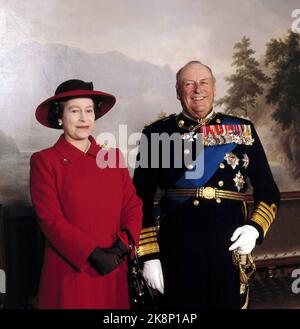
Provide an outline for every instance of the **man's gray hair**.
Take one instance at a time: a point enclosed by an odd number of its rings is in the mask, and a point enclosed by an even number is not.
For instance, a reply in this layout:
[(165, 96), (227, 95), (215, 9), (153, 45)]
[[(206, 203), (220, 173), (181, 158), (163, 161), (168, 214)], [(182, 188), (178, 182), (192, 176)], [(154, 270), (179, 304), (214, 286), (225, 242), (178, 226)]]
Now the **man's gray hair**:
[(183, 70), (187, 67), (192, 64), (198, 64), (203, 66), (207, 68), (211, 74), (213, 79), (214, 84), (216, 81), (216, 80), (213, 73), (211, 68), (208, 66), (199, 61), (195, 60), (191, 61), (190, 61), (184, 65), (184, 66), (180, 68), (176, 74), (176, 87), (178, 87), (179, 79), (180, 81), (180, 76)]

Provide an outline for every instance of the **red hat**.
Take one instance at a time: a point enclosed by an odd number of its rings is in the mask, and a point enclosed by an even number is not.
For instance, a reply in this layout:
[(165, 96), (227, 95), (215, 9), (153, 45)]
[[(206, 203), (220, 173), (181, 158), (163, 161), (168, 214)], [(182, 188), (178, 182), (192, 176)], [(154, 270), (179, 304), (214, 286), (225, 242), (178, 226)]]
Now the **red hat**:
[(37, 108), (35, 114), (37, 120), (43, 125), (47, 127), (59, 129), (62, 127), (55, 127), (51, 125), (48, 120), (49, 106), (55, 102), (69, 100), (67, 99), (82, 97), (86, 96), (90, 97), (96, 101), (99, 105), (99, 114), (95, 117), (95, 121), (96, 120), (105, 114), (115, 105), (116, 99), (113, 95), (99, 91), (93, 90), (93, 83), (91, 82), (88, 83), (81, 80), (74, 79), (68, 80), (59, 85), (55, 91), (55, 95), (49, 98), (40, 104)]

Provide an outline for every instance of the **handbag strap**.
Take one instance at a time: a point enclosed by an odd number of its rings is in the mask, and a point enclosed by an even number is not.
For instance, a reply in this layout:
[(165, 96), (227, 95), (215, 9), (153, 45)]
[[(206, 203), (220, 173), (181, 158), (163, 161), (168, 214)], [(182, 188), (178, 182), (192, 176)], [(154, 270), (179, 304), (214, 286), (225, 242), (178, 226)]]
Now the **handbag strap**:
[(131, 255), (133, 252), (133, 260), (135, 264), (138, 268), (139, 269), (141, 269), (140, 263), (138, 257), (137, 248), (135, 242), (131, 233), (128, 229), (124, 229), (124, 230), (127, 234), (129, 243), (129, 247), (128, 258), (131, 259)]

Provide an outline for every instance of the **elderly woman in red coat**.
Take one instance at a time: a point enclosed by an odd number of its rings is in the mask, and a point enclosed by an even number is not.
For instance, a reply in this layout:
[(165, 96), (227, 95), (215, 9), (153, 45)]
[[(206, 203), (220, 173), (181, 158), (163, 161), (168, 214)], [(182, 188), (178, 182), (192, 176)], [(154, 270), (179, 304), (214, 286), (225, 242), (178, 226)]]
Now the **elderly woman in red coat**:
[[(137, 243), (142, 218), (141, 202), (137, 196), (127, 169), (117, 164), (114, 168), (97, 166), (96, 157), (101, 148), (90, 134), (95, 121), (112, 108), (115, 102), (115, 97), (109, 94), (93, 90), (93, 84), (77, 80), (69, 80), (62, 83), (57, 89), (54, 96), (39, 105), (36, 111), (36, 118), (44, 126), (57, 129), (62, 128), (64, 132), (53, 147), (32, 154), (31, 161), (30, 184), (32, 201), (36, 211), (39, 225), (46, 238), (46, 244), (43, 269), (41, 277), (38, 304), (38, 308), (109, 308), (113, 309), (129, 308), (126, 255), (128, 250), (128, 238), (125, 230), (129, 230)], [(120, 164), (122, 157), (119, 151), (115, 150)]]

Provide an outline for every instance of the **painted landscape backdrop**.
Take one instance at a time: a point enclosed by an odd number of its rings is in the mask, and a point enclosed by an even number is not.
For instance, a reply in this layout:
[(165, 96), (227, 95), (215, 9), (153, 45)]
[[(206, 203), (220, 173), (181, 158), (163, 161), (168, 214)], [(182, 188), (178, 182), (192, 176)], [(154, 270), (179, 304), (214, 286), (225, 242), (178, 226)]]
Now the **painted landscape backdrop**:
[(190, 0), (160, 1), (100, 1), (93, 0), (83, 1), (76, 0), (61, 2), (56, 0), (41, 2), (35, 1), (0, 1), (0, 203), (6, 205), (31, 205), (28, 187), (30, 156), (33, 152), (53, 145), (61, 132), (45, 128), (36, 122), (34, 112), (37, 105), (48, 97), (52, 96), (57, 85), (66, 79), (76, 78), (93, 82), (96, 89), (112, 93), (118, 98), (116, 106), (95, 125), (95, 137), (104, 132), (110, 132), (119, 138), (119, 124), (128, 125), (128, 134), (141, 131), (144, 125), (164, 115), (181, 111), (175, 92), (175, 75), (177, 70), (188, 61), (193, 59), (200, 60), (212, 67), (217, 80), (217, 93), (216, 110), (247, 116), (254, 122), (262, 141), (275, 178), (282, 192), (300, 190), (299, 109), (299, 93), (295, 93), (295, 86), (299, 86), (300, 55), (299, 33), (294, 33), (290, 30), (292, 22), (291, 13), (297, 6), (297, 1), (261, 1), (241, 2), (233, 0), (207, 2)]

